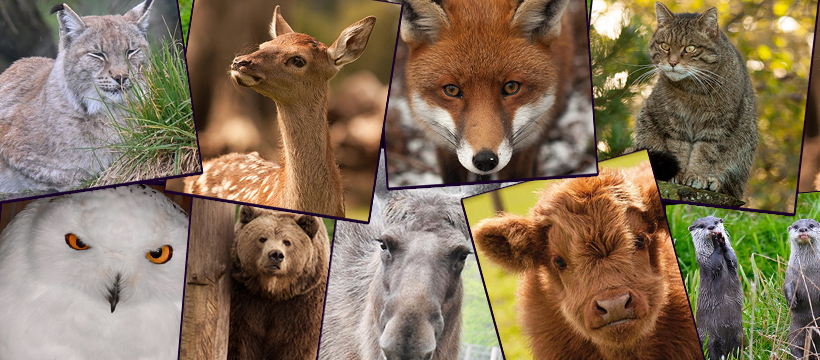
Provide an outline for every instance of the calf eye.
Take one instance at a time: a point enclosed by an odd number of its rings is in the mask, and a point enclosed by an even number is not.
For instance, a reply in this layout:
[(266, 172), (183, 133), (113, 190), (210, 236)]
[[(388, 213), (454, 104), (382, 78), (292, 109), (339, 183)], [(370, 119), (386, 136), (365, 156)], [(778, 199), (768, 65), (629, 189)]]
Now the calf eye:
[(567, 266), (567, 265), (563, 258), (559, 256), (555, 256), (553, 259), (553, 261), (556, 266), (559, 270), (564, 270)]
[(635, 245), (636, 249), (640, 250), (645, 248), (645, 246), (646, 238), (642, 235), (638, 235), (635, 240)]

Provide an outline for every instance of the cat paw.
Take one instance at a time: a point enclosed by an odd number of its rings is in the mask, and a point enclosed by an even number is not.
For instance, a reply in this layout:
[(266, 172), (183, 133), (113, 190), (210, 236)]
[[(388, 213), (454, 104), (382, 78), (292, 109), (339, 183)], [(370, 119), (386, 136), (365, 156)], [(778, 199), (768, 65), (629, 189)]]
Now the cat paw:
[(717, 192), (719, 188), (719, 181), (717, 177), (706, 175), (708, 176), (704, 176), (693, 174), (685, 174), (679, 178), (676, 177), (674, 182), (678, 184), (688, 186), (696, 189), (700, 189), (712, 191)]

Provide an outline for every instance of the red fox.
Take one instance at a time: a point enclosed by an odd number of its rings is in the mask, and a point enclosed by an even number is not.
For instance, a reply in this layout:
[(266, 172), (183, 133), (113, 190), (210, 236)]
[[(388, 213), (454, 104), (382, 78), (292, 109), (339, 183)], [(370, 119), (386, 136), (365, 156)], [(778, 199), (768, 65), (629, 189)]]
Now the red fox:
[(436, 145), (443, 183), (467, 182), (470, 172), (480, 175), (478, 180), (489, 180), (489, 174), (498, 173), (498, 179), (532, 178), (538, 175), (538, 145), (545, 131), (566, 108), (566, 98), (573, 81), (573, 61), (576, 45), (573, 23), (579, 21), (586, 25), (584, 5), (572, 6), (581, 10), (578, 16), (565, 14), (569, 0), (400, 0), (404, 6), (400, 33), (409, 50), (405, 72), (405, 84), (408, 103), (412, 115)]

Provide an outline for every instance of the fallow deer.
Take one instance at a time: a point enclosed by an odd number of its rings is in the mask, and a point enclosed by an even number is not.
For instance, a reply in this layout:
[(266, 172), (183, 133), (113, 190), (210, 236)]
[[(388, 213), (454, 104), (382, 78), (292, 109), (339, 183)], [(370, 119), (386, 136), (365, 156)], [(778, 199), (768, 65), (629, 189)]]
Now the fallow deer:
[(233, 153), (205, 162), (202, 176), (186, 178), (185, 191), (189, 193), (307, 212), (344, 217), (344, 208), (342, 180), (331, 145), (327, 119), (329, 81), (344, 65), (354, 61), (363, 53), (376, 20), (373, 16), (362, 19), (343, 30), (335, 42), (329, 47), (308, 35), (294, 32), (281, 15), (277, 5), (270, 28), (271, 41), (260, 44), (258, 50), (248, 55), (236, 57), (231, 65), (230, 75), (238, 85), (248, 87), (276, 102), (278, 122), (284, 151), (283, 162), (279, 164), (262, 159), (257, 152), (246, 154)]

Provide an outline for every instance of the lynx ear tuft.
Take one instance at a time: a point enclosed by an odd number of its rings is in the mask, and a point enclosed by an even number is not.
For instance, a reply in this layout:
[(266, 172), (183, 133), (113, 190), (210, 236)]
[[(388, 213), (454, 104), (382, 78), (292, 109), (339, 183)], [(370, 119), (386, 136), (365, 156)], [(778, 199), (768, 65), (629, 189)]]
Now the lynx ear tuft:
[(67, 4), (59, 4), (54, 6), (53, 6), (49, 13), (52, 14), (57, 13), (60, 36), (60, 47), (61, 49), (70, 45), (71, 42), (81, 33), (85, 30), (86, 26), (82, 18), (75, 13)]

